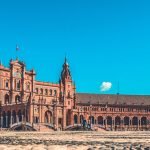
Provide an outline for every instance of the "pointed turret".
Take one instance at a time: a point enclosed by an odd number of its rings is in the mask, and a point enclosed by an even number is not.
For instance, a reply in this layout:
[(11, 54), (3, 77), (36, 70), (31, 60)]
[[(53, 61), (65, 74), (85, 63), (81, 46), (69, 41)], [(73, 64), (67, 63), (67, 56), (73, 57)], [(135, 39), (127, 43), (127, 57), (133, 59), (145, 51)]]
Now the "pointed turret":
[(65, 80), (72, 80), (71, 75), (70, 68), (69, 70), (69, 65), (65, 56), (65, 60), (63, 65), (63, 69), (61, 73), (61, 80), (64, 84), (65, 82)]

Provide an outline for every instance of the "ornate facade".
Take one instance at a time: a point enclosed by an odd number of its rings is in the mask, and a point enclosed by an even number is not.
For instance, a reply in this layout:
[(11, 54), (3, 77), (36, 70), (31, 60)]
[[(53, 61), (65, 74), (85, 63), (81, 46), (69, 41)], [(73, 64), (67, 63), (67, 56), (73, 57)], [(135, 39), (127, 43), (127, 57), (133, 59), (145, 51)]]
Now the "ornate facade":
[(15, 60), (10, 60), (10, 66), (11, 67), (7, 68), (0, 64), (0, 125), (1, 129), (18, 129), (23, 127), (27, 129), (39, 130), (42, 131), (50, 129), (57, 130), (65, 130), (73, 128), (77, 126), (83, 125), (83, 122), (88, 125), (88, 124), (94, 129), (99, 128), (107, 130), (149, 130), (150, 110), (150, 96), (145, 96), (115, 95), (86, 94), (80, 93), (76, 93), (76, 89), (74, 84), (72, 80), (70, 69), (66, 59), (65, 59), (59, 81), (58, 83), (52, 83), (37, 81), (35, 78), (36, 74), (34, 70), (27, 71), (24, 63), (17, 59)]

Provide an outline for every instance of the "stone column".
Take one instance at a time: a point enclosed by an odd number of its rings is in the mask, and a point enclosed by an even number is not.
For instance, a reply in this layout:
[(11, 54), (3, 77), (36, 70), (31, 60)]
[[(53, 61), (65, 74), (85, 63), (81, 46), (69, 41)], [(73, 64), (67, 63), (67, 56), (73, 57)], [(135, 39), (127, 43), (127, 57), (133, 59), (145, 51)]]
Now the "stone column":
[(80, 124), (80, 114), (78, 114), (77, 124)]
[(3, 117), (1, 117), (1, 129), (3, 126)]
[(132, 118), (129, 118), (129, 130), (133, 129), (132, 128)]
[(113, 117), (112, 120), (112, 127), (114, 131), (115, 125), (115, 121)]
[(66, 127), (66, 109), (64, 105), (63, 110), (63, 131)]
[(54, 113), (54, 127), (57, 131), (58, 127), (58, 110), (56, 105), (54, 109), (55, 110)]
[(33, 123), (33, 105), (31, 103), (28, 110), (30, 111), (28, 112), (27, 110), (28, 115), (29, 113), (29, 118), (28, 122)]
[(122, 130), (124, 130), (124, 119), (122, 117), (121, 121), (122, 123)]
[(139, 123), (138, 121), (139, 125), (139, 131), (141, 128), (141, 118), (139, 118)]
[(19, 122), (18, 115), (16, 115), (16, 122), (18, 123)]
[(74, 123), (73, 112), (71, 110), (71, 115), (69, 116), (71, 116), (70, 120), (71, 118), (71, 125), (75, 124)]
[(10, 127), (12, 124), (12, 116), (11, 114), (10, 121)]
[(107, 128), (107, 117), (105, 117), (105, 128)]
[(42, 121), (41, 116), (41, 103), (40, 101), (39, 110), (39, 123), (43, 122)]
[(140, 128), (140, 119), (138, 117), (138, 131)]
[(24, 115), (22, 115), (22, 123), (24, 120)]
[(6, 127), (8, 127), (8, 116), (6, 114)]

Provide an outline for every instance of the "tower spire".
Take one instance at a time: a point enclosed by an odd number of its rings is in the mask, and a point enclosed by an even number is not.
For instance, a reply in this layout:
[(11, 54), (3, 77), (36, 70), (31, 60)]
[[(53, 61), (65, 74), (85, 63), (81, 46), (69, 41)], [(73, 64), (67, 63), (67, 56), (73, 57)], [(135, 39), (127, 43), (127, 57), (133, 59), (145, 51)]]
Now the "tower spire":
[(61, 80), (64, 84), (65, 80), (66, 79), (71, 80), (71, 73), (69, 68), (69, 64), (68, 64), (66, 56), (65, 57), (65, 58), (62, 71), (61, 74)]

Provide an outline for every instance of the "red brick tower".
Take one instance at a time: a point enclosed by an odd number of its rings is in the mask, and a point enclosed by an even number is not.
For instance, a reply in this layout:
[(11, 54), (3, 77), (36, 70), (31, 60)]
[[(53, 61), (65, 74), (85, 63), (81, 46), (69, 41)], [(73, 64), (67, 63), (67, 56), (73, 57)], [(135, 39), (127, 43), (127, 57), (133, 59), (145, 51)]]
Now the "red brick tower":
[(60, 86), (60, 90), (62, 94), (63, 100), (62, 99), (63, 105), (63, 130), (67, 126), (73, 124), (71, 123), (72, 117), (72, 110), (74, 106), (74, 101), (75, 87), (73, 83), (71, 73), (69, 67), (69, 65), (66, 58), (65, 57), (64, 65), (63, 63), (63, 68), (61, 73)]

